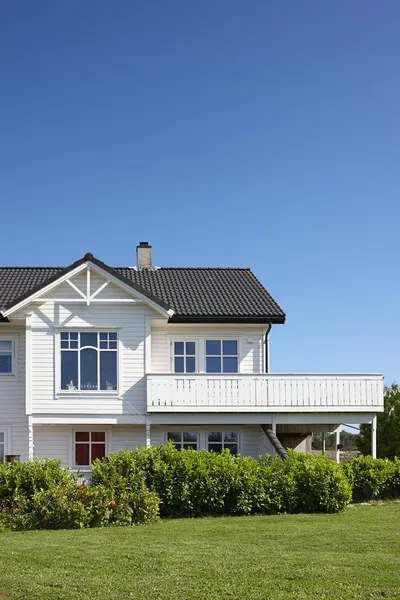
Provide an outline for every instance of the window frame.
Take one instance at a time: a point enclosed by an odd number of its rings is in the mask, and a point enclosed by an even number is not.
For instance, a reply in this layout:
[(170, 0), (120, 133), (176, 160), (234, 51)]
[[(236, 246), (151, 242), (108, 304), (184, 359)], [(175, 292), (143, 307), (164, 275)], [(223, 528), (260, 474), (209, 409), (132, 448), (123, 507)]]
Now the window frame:
[[(111, 327), (70, 327), (65, 327), (56, 328), (55, 359), (56, 368), (55, 373), (55, 390), (56, 396), (63, 395), (92, 395), (97, 394), (119, 396), (120, 394), (122, 376), (120, 360), (121, 352), (121, 343), (120, 339), (119, 328)], [(72, 349), (65, 349), (61, 348), (61, 333), (79, 333), (95, 333), (99, 334), (104, 333), (116, 333), (117, 337), (116, 341), (117, 345), (116, 349), (100, 349), (100, 338), (98, 337), (99, 346), (97, 349), (98, 381), (100, 385), (100, 351), (111, 352), (116, 352), (117, 358), (116, 372), (117, 380), (117, 387), (112, 390), (101, 390), (103, 389), (89, 390), (81, 389), (71, 390), (65, 389), (61, 387), (61, 352), (66, 351), (70, 352), (74, 351), (78, 352), (78, 384), (80, 380), (80, 363), (79, 356), (82, 348)]]
[[(221, 376), (228, 375), (236, 375), (240, 373), (240, 339), (237, 337), (223, 336), (225, 337), (208, 337), (208, 336), (204, 338), (204, 372), (208, 375), (217, 375)], [(207, 357), (213, 357), (221, 359), (221, 371), (217, 373), (215, 372), (207, 372)], [(231, 372), (223, 372), (223, 360), (224, 356), (228, 358), (231, 357), (236, 357), (237, 361), (237, 371)], [(237, 351), (235, 355), (223, 355), (223, 341), (235, 341), (237, 346)], [(221, 346), (221, 353), (218, 355), (207, 355), (207, 341), (213, 341), (220, 342)]]
[[(91, 449), (92, 443), (104, 443), (102, 442), (92, 442), (92, 433), (104, 433), (105, 437), (104, 445), (105, 447), (105, 457), (109, 456), (108, 455), (109, 433), (106, 428), (83, 428), (78, 429), (74, 429), (72, 435), (72, 461), (69, 463), (73, 465), (73, 470), (86, 470), (91, 469), (91, 465), (92, 461), (87, 465), (76, 465), (76, 444), (78, 443), (78, 445), (89, 444), (89, 457), (91, 460), (92, 453)], [(89, 441), (87, 442), (76, 442), (76, 433), (89, 433)]]
[[(198, 337), (186, 334), (180, 335), (182, 336), (177, 335), (173, 336), (169, 336), (169, 366), (170, 370), (169, 372), (177, 376), (188, 376), (195, 375), (201, 372), (200, 370), (199, 357), (200, 357), (199, 348), (200, 346)], [(193, 342), (195, 343), (195, 371), (191, 373), (181, 372), (175, 372), (175, 342)], [(185, 348), (185, 353), (184, 355), (186, 359), (186, 345)], [(193, 356), (192, 354), (187, 356)], [(186, 369), (186, 362), (185, 367)]]
[(189, 444), (195, 442), (184, 442), (183, 439), (183, 434), (187, 432), (190, 433), (195, 433), (196, 435), (196, 451), (199, 451), (200, 447), (200, 432), (195, 430), (189, 430), (188, 428), (184, 429), (176, 428), (171, 428), (170, 430), (165, 431), (165, 444), (167, 444), (170, 438), (168, 437), (168, 433), (180, 433), (181, 435), (181, 441), (179, 442), (172, 442), (175, 446), (180, 443), (180, 449), (183, 449), (184, 444)]
[(11, 426), (0, 425), (0, 433), (4, 433), (4, 442), (0, 442), (0, 444), (4, 444), (4, 458), (3, 462), (5, 462), (5, 458), (6, 456), (11, 454)]
[[(241, 434), (240, 430), (235, 428), (229, 429), (226, 428), (222, 429), (215, 428), (213, 429), (206, 429), (206, 447), (207, 451), (213, 450), (208, 446), (215, 444), (222, 444), (222, 451), (225, 447), (224, 434), (232, 432), (237, 434), (237, 455), (241, 454)], [(209, 433), (222, 433), (222, 442), (209, 442)], [(236, 442), (226, 442), (228, 444), (227, 449), (232, 444)]]
[(11, 342), (12, 346), (12, 368), (10, 373), (4, 373), (0, 372), (0, 378), (8, 378), (17, 376), (17, 366), (18, 360), (17, 362), (18, 352), (18, 336), (13, 334), (9, 335), (3, 332), (0, 336), (0, 341)]
[[(179, 375), (193, 375), (198, 373), (198, 344), (196, 339), (189, 338), (185, 339), (177, 339), (172, 339), (171, 348), (171, 369), (174, 374)], [(177, 372), (175, 369), (175, 357), (183, 357), (184, 361), (184, 372)], [(186, 371), (186, 357), (194, 357), (195, 361), (195, 370), (191, 372)], [(184, 343), (184, 353), (181, 355), (175, 353), (175, 343)], [(186, 349), (186, 343), (194, 343), (195, 347), (194, 354), (187, 354)]]

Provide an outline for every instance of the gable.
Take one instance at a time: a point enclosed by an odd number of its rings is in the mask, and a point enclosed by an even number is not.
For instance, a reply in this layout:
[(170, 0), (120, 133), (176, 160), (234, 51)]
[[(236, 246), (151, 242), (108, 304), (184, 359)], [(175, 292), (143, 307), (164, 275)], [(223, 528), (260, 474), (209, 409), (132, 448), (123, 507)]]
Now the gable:
[(84, 259), (72, 264), (54, 277), (46, 281), (38, 288), (16, 300), (2, 312), (3, 317), (7, 317), (12, 314), (33, 303), (41, 303), (49, 301), (84, 304), (89, 306), (93, 303), (121, 302), (128, 303), (143, 302), (167, 318), (173, 315), (174, 311), (165, 303), (130, 281), (110, 267), (97, 260), (91, 255), (85, 255)]
[[(55, 299), (59, 301), (64, 299), (69, 300), (78, 300), (82, 299), (82, 303), (87, 303), (88, 280), (86, 269), (69, 278), (68, 281), (62, 281), (57, 286), (40, 296), (43, 301), (47, 299)], [(137, 295), (130, 293), (119, 287), (106, 276), (91, 269), (89, 281), (89, 296), (97, 300), (133, 300), (138, 299)], [(93, 302), (93, 299), (89, 304)]]

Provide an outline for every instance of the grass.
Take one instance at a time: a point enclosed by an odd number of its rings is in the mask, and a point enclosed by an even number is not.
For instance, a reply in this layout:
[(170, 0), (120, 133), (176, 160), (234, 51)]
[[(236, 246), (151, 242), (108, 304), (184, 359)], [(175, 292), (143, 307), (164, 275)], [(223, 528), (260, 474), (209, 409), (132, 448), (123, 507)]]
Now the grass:
[(339, 515), (300, 515), (172, 520), (140, 527), (71, 531), (8, 533), (0, 533), (0, 599), (103, 600), (127, 599), (156, 600), (276, 599), (341, 600), (400, 598), (400, 503), (394, 502), (380, 505), (352, 506)]

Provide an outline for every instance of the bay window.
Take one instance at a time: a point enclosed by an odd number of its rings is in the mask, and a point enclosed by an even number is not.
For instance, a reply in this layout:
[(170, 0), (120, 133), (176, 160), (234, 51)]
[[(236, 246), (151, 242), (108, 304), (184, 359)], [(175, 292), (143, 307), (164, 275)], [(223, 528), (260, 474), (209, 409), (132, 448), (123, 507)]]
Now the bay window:
[(104, 390), (118, 390), (118, 341), (116, 332), (82, 332), (72, 331), (66, 332), (62, 331), (60, 335), (61, 363), (61, 389), (70, 391), (77, 390), (87, 391)]
[(105, 432), (78, 431), (80, 432), (75, 432), (75, 438), (74, 442), (75, 448), (75, 466), (82, 466), (89, 467), (95, 459), (103, 459), (106, 455), (106, 441)]

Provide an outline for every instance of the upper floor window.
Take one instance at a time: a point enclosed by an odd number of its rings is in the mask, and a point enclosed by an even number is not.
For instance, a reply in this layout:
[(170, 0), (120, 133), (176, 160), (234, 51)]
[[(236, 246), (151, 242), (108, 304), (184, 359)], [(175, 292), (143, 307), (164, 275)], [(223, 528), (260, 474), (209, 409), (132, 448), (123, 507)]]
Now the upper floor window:
[(196, 343), (193, 341), (174, 341), (174, 369), (175, 373), (194, 373), (196, 370)]
[(14, 344), (12, 340), (8, 340), (0, 339), (0, 374), (14, 374), (14, 359), (13, 361), (14, 353)]
[(60, 336), (61, 354), (61, 390), (82, 390), (86, 391), (101, 390), (118, 390), (117, 370), (118, 347), (117, 332), (61, 332)]
[(237, 340), (206, 340), (206, 373), (238, 373), (238, 344)]

